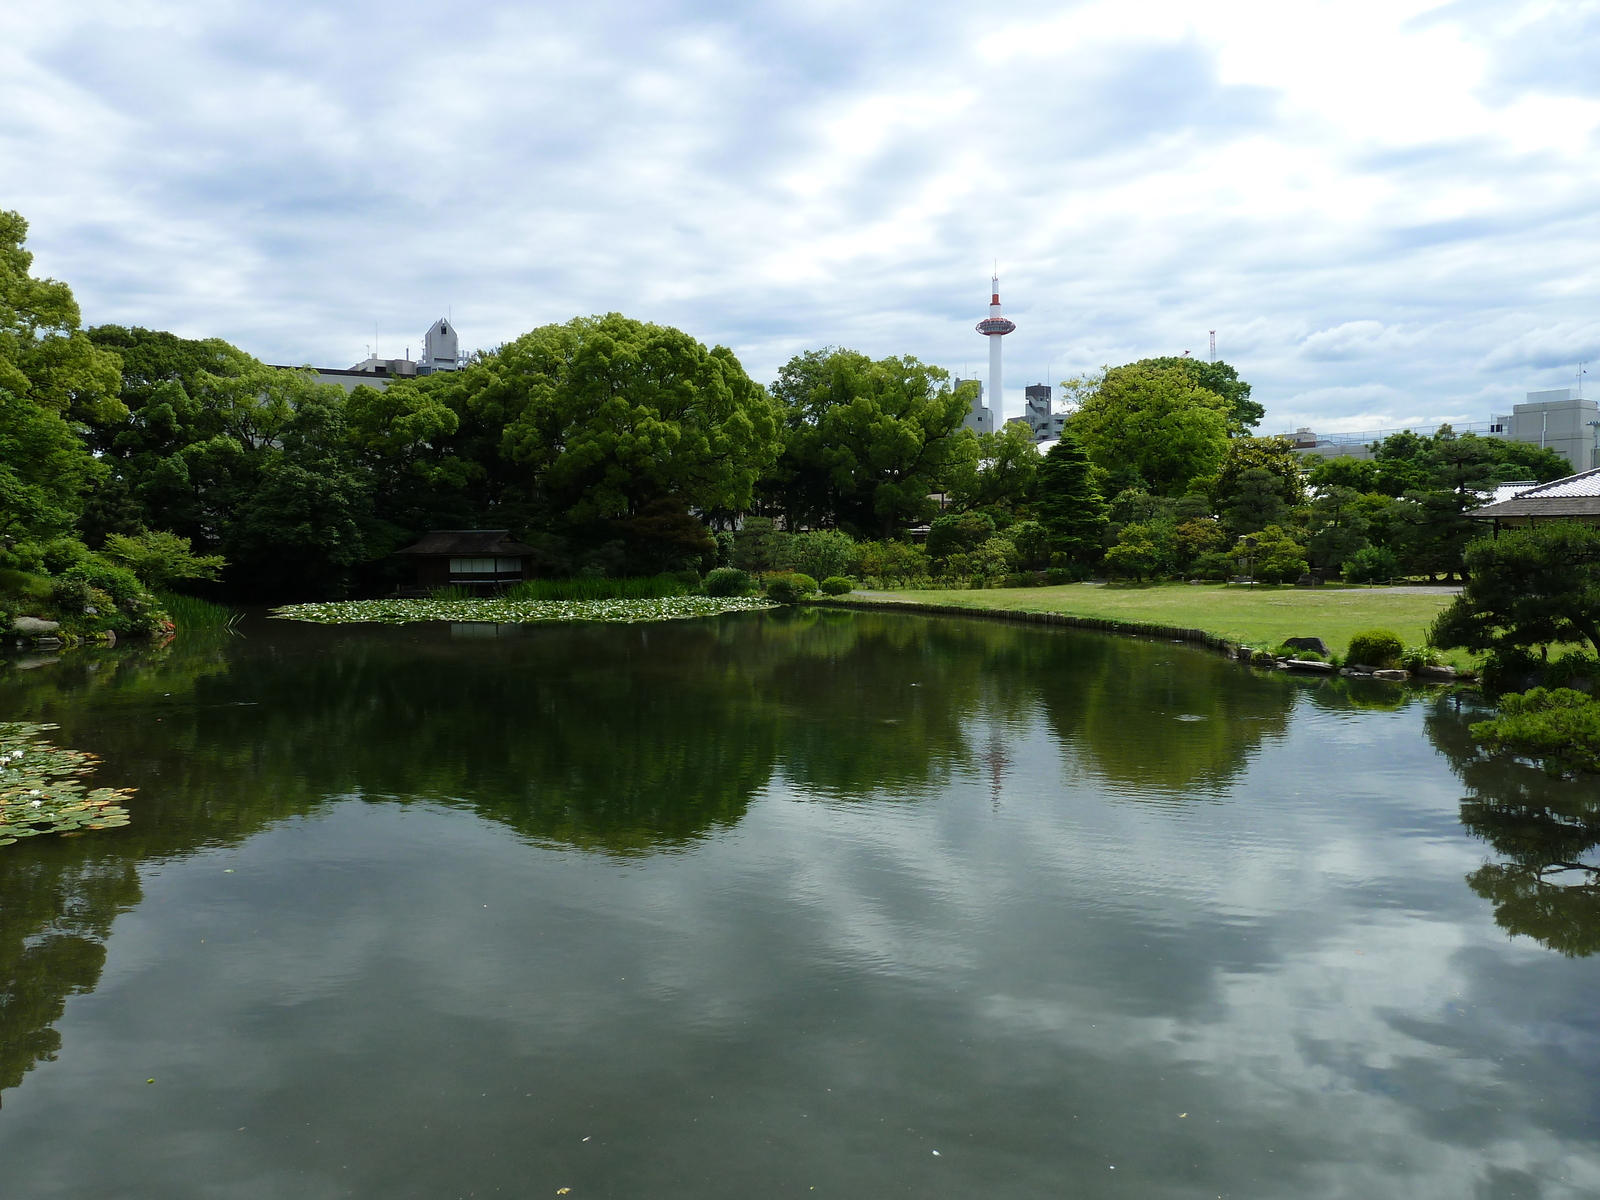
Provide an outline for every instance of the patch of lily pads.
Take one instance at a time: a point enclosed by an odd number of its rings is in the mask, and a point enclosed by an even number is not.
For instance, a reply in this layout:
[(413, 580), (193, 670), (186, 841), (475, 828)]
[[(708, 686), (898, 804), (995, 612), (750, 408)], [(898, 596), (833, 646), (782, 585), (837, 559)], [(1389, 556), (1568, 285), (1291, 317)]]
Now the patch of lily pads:
[(776, 607), (770, 600), (754, 597), (714, 597), (692, 595), (645, 599), (551, 600), (475, 599), (390, 599), (345, 601), (288, 605), (271, 610), (276, 618), (331, 624), (362, 623), (395, 624), (434, 621), (510, 624), (545, 622), (600, 622), (633, 623), (710, 617), (735, 612), (757, 611)]
[(99, 761), (93, 754), (54, 746), (43, 733), (58, 727), (47, 723), (0, 723), (0, 846), (10, 845), (22, 838), (54, 833), (73, 834), (127, 825), (131, 818), (121, 805), (131, 794), (131, 789), (88, 788), (81, 778), (92, 773)]

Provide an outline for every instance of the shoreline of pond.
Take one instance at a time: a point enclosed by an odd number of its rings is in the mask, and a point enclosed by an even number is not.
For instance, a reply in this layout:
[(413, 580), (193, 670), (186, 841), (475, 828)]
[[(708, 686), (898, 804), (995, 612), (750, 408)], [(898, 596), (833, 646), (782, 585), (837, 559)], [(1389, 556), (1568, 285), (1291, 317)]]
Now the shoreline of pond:
[[(1280, 669), (1282, 665), (1270, 649), (1258, 649), (1200, 628), (1069, 614), (1050, 611), (908, 601), (841, 597), (815, 598), (808, 599), (807, 605), (863, 611), (905, 611), (933, 615), (976, 616), (1028, 624), (1042, 624), (1104, 632), (1124, 636), (1158, 638), (1203, 646), (1241, 664)], [(1388, 674), (1375, 677), (1386, 682), (1413, 682), (1437, 686), (1457, 682), (1476, 682), (1476, 673), (1461, 672), (1451, 677), (1427, 678), (1406, 671), (1399, 680)], [(1373, 678), (1371, 674), (1329, 668), (1304, 672), (1310, 676)]]

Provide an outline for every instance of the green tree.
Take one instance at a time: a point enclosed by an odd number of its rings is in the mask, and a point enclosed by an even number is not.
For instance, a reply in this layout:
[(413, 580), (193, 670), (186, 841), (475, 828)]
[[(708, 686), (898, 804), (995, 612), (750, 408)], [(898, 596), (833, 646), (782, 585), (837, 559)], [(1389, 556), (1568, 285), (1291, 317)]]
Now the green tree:
[(996, 523), (989, 514), (982, 512), (961, 512), (942, 515), (932, 522), (925, 545), (928, 555), (935, 560), (942, 560), (956, 553), (970, 550), (983, 543), (996, 532)]
[(779, 448), (777, 415), (763, 388), (751, 381), (729, 349), (709, 349), (677, 329), (640, 322), (615, 313), (538, 328), (479, 358), (457, 384), (466, 406), (496, 406), (506, 414), (502, 448), (507, 458), (531, 471), (531, 482), (567, 520), (580, 526), (632, 515), (660, 496), (675, 496), (701, 511), (747, 508), (757, 479), (773, 465)]
[(1276, 525), (1270, 525), (1250, 537), (1256, 542), (1249, 552), (1252, 559), (1252, 573), (1256, 578), (1269, 583), (1292, 583), (1309, 570), (1305, 549), (1289, 532)]
[(969, 474), (979, 452), (978, 441), (961, 426), (969, 406), (964, 395), (951, 391), (947, 372), (908, 356), (874, 361), (853, 350), (831, 348), (799, 354), (784, 367), (772, 391), (782, 407), (786, 444), (774, 478), (774, 492), (792, 524), (835, 525), (859, 536), (875, 531), (885, 536), (933, 516), (934, 504), (929, 497)]
[(1587, 642), (1593, 651), (1600, 652), (1600, 528), (1575, 522), (1562, 521), (1501, 532), (1498, 537), (1483, 537), (1471, 543), (1464, 554), (1468, 578), (1461, 594), (1437, 617), (1429, 636), (1433, 646), (1499, 653), (1509, 650)]
[(113, 534), (107, 537), (102, 553), (107, 558), (128, 568), (151, 590), (167, 590), (182, 581), (215, 581), (226, 563), (222, 556), (194, 555), (190, 540), (165, 531), (145, 531), (135, 536)]
[(74, 526), (85, 489), (101, 472), (70, 425), (60, 414), (30, 399), (0, 387), (0, 547), (12, 552), (19, 543), (46, 539)]
[(1015, 523), (1006, 530), (1004, 535), (1016, 548), (1019, 564), (1031, 569), (1042, 569), (1048, 565), (1052, 549), (1053, 540), (1049, 531), (1041, 522), (1029, 520)]
[(1232, 540), (1220, 522), (1211, 517), (1195, 517), (1177, 524), (1174, 530), (1174, 551), (1178, 565), (1186, 569), (1203, 557), (1225, 551)]
[(1234, 535), (1253, 533), (1272, 525), (1281, 525), (1289, 517), (1289, 506), (1285, 499), (1283, 479), (1271, 471), (1258, 466), (1242, 471), (1235, 479), (1223, 506), (1223, 521)]
[(1222, 465), (1228, 446), (1230, 406), (1221, 396), (1200, 386), (1192, 372), (1180, 367), (1150, 368), (1134, 365), (1109, 369), (1084, 397), (1078, 410), (1066, 422), (1094, 464), (1109, 472), (1134, 471), (1159, 495), (1181, 496), (1195, 477), (1215, 474)]
[(1033, 509), (1038, 520), (1048, 531), (1057, 550), (1080, 560), (1098, 553), (1107, 520), (1106, 504), (1090, 480), (1091, 467), (1084, 449), (1074, 436), (1066, 434), (1044, 456), (1038, 468)]
[(1240, 478), (1247, 470), (1260, 469), (1270, 472), (1279, 482), (1278, 493), (1288, 506), (1295, 507), (1306, 501), (1306, 476), (1302, 461), (1289, 440), (1282, 437), (1238, 437), (1229, 442), (1222, 466), (1212, 486), (1213, 499), (1220, 510), (1233, 500)]
[(1266, 414), (1261, 404), (1250, 399), (1252, 388), (1250, 384), (1240, 379), (1236, 368), (1220, 360), (1209, 362), (1181, 356), (1168, 356), (1141, 360), (1131, 365), (1148, 370), (1178, 369), (1189, 373), (1197, 385), (1222, 397), (1228, 403), (1230, 433), (1236, 437), (1243, 436), (1246, 430), (1257, 426)]
[(1361, 509), (1361, 496), (1351, 488), (1330, 486), (1321, 491), (1312, 503), (1309, 517), (1307, 549), (1312, 560), (1320, 566), (1337, 566), (1352, 558), (1358, 552), (1368, 547), (1369, 541), (1366, 535), (1369, 524)]
[(32, 254), (24, 249), (28, 225), (18, 213), (0, 210), (0, 545), (9, 551), (19, 543), (51, 538), (76, 523), (87, 487), (104, 473), (79, 435), (85, 420), (113, 420), (126, 411), (116, 397), (119, 386), (118, 358), (93, 345), (81, 330), (79, 309), (67, 284), (31, 275)]
[(0, 388), (74, 422), (115, 420), (126, 411), (118, 398), (120, 375), (118, 358), (95, 345), (81, 329), (80, 311), (69, 287), (63, 282), (31, 276), (32, 254), (24, 249), (29, 224), (15, 211), (0, 210)]
[(777, 528), (771, 518), (751, 517), (745, 519), (734, 535), (732, 566), (759, 575), (789, 567), (789, 534)]
[(794, 570), (819, 580), (848, 575), (856, 558), (856, 545), (853, 538), (838, 530), (801, 531), (789, 536), (788, 559)]
[(1308, 456), (1311, 463), (1306, 479), (1310, 486), (1320, 492), (1331, 487), (1344, 487), (1363, 494), (1378, 491), (1378, 463), (1371, 459), (1358, 459), (1348, 454), (1337, 457)]
[(1013, 511), (1025, 505), (1033, 494), (1041, 457), (1029, 427), (1008, 422), (1000, 431), (978, 435), (978, 454), (975, 459), (961, 464), (950, 490), (957, 504), (966, 509), (993, 508)]
[(1169, 521), (1131, 522), (1119, 531), (1116, 542), (1104, 552), (1107, 568), (1118, 574), (1128, 575), (1139, 581), (1167, 572), (1171, 568), (1175, 554), (1175, 530)]

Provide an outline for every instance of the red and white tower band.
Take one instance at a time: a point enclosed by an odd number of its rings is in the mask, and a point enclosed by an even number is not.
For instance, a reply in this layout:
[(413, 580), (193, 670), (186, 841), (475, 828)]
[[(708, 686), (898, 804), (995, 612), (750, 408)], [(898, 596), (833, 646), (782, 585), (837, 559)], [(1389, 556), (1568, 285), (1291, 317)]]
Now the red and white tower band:
[(989, 403), (997, 421), (1003, 420), (1002, 362), (1001, 338), (1017, 329), (1015, 323), (1002, 316), (997, 275), (992, 278), (992, 294), (988, 317), (976, 324), (976, 330), (989, 338), (990, 367), (989, 372)]

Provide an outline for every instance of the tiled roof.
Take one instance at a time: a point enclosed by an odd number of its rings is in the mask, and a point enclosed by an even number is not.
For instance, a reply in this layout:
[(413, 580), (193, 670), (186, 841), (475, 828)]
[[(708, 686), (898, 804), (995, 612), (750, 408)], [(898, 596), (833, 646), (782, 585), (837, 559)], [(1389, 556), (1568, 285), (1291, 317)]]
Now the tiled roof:
[(450, 556), (524, 556), (534, 553), (532, 547), (510, 539), (508, 530), (436, 530), (427, 532), (412, 546), (396, 551), (397, 554)]
[(1520, 517), (1568, 517), (1600, 515), (1600, 467), (1523, 490), (1511, 498), (1489, 504), (1472, 512), (1471, 517), (1485, 519)]
[(1520, 494), (1523, 498), (1534, 497), (1600, 497), (1600, 468), (1583, 472), (1532, 488)]

